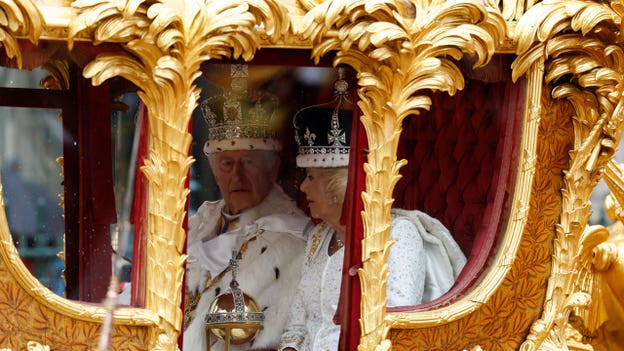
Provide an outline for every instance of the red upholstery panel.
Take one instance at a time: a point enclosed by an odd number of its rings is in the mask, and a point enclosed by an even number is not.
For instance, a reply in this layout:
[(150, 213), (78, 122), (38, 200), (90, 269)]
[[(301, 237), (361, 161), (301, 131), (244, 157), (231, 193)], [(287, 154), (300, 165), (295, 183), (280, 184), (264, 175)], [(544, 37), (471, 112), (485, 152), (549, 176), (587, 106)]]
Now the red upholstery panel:
[(400, 170), (403, 176), (395, 188), (395, 207), (421, 210), (440, 220), (451, 232), (469, 260), (453, 289), (443, 297), (432, 302), (418, 306), (418, 308), (431, 308), (441, 301), (448, 303), (447, 296), (463, 291), (472, 284), (484, 267), (505, 216), (501, 215), (505, 208), (513, 158), (513, 144), (517, 142), (517, 121), (519, 121), (522, 90), (519, 85), (508, 82), (487, 83), (471, 79), (464, 89), (452, 97), (442, 93), (432, 94), (432, 109), (420, 116), (413, 116), (405, 123), (397, 157), (408, 160), (408, 164)]

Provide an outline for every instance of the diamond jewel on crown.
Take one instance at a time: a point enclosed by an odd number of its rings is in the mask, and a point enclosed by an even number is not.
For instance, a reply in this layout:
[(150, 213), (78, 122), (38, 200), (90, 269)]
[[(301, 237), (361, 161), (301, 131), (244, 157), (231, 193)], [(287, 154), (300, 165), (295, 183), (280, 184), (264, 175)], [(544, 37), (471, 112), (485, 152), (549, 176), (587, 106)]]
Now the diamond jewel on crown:
[(209, 129), (209, 140), (216, 140), (250, 138), (275, 138), (275, 133), (272, 128), (273, 121), (276, 117), (278, 108), (278, 98), (269, 92), (259, 91), (252, 93), (248, 92), (248, 65), (231, 65), (231, 77), (230, 90), (225, 92), (221, 95), (208, 97), (200, 103), (201, 110)]

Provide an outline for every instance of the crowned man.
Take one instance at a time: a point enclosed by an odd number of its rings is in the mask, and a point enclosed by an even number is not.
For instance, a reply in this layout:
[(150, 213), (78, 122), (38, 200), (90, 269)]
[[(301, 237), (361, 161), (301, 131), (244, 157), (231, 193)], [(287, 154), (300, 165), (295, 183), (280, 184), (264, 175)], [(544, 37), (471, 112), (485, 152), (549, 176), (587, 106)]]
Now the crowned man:
[[(248, 94), (247, 89), (247, 65), (233, 65), (231, 89), (222, 95), (207, 98), (199, 104), (209, 127), (209, 137), (204, 149), (223, 199), (212, 202), (204, 202), (189, 221), (186, 299), (185, 314), (184, 351), (207, 349), (205, 316), (216, 297), (227, 291), (232, 277), (229, 265), (233, 251), (238, 257), (237, 280), (242, 291), (254, 298), (260, 310), (264, 312), (264, 327), (252, 341), (241, 345), (232, 345), (230, 350), (275, 349), (281, 335), (299, 279), (305, 240), (303, 233), (310, 221), (276, 183), (280, 162), (278, 153), (281, 147), (270, 125), (277, 112), (277, 99), (270, 94)], [(210, 350), (223, 350), (225, 346), (222, 341), (211, 338)]]

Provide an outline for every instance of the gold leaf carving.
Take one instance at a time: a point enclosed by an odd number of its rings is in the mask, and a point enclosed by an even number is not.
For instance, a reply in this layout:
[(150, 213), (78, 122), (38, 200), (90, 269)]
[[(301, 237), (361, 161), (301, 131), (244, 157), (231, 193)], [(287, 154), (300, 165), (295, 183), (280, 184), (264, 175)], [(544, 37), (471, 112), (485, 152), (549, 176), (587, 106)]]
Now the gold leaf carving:
[(6, 53), (9, 58), (16, 58), (18, 67), (22, 68), (22, 59), (21, 52), (16, 37), (21, 36), (27, 36), (31, 42), (37, 43), (43, 26), (43, 18), (34, 2), (30, 0), (17, 1), (11, 0), (0, 0), (0, 46), (4, 46)]
[(39, 85), (47, 89), (58, 90), (69, 89), (69, 62), (66, 60), (52, 60), (45, 63), (42, 68), (48, 71), (49, 75), (42, 79)]
[[(81, 350), (95, 348), (101, 325), (105, 313), (103, 309), (66, 300), (53, 293), (34, 278), (24, 265), (13, 243), (5, 214), (4, 200), (0, 195), (0, 320), (0, 346), (16, 350), (27, 349), (29, 340), (64, 350)], [(116, 323), (115, 332), (120, 338), (124, 335), (135, 335), (134, 344), (140, 345), (139, 349), (145, 349), (149, 335), (146, 332), (148, 326), (154, 326), (156, 321), (152, 312), (135, 309), (118, 309), (115, 314)], [(3, 186), (0, 181), (0, 194)]]
[(553, 98), (566, 100), (574, 109), (575, 115), (572, 120), (574, 128), (574, 144), (570, 153), (570, 164), (565, 173), (560, 220), (556, 227), (553, 268), (546, 292), (547, 299), (541, 319), (535, 322), (527, 339), (522, 345), (522, 351), (536, 350), (541, 347), (565, 348), (568, 319), (572, 311), (588, 307), (590, 300), (586, 292), (590, 290), (592, 282), (591, 261), (590, 251), (604, 239), (595, 232), (586, 230), (590, 212), (590, 197), (593, 187), (598, 181), (607, 162), (611, 159), (622, 134), (622, 98), (624, 62), (624, 52), (621, 45), (620, 30), (622, 7), (619, 1), (609, 3), (585, 1), (552, 1), (537, 4), (524, 15), (518, 25), (518, 57), (512, 66), (514, 77), (518, 77), (535, 60), (545, 59), (545, 83), (550, 86)]
[[(482, 2), (404, 1), (347, 1), (297, 0), (310, 14), (292, 25), (306, 47), (311, 39), (316, 60), (330, 51), (338, 52), (336, 63), (351, 65), (357, 70), (366, 131), (372, 147), (366, 170), (364, 264), (361, 274), (364, 288), (361, 349), (389, 349), (388, 325), (404, 327), (389, 331), (393, 349), (455, 350), (479, 346), (485, 350), (515, 350), (529, 333), (521, 350), (561, 349), (568, 313), (582, 311), (588, 303), (585, 293), (593, 282), (588, 253), (602, 238), (587, 231), (590, 193), (621, 138), (622, 55), (620, 34), (622, 1), (489, 1)], [(473, 304), (456, 313), (439, 312), (439, 324), (414, 328), (414, 315), (385, 315), (385, 286), (373, 283), (378, 279), (385, 283), (390, 197), (402, 163), (394, 158), (402, 119), (429, 107), (431, 101), (418, 92), (431, 88), (452, 94), (463, 87), (463, 78), (454, 63), (466, 54), (475, 55), (477, 64), (485, 63), (504, 37), (506, 21), (516, 36), (518, 58), (513, 67), (513, 79), (544, 70), (548, 98), (527, 103), (527, 129), (539, 125), (538, 153), (532, 152), (529, 139), (520, 151), (520, 174), (535, 172), (535, 182), (518, 188), (533, 192), (513, 205), (511, 226), (526, 221), (517, 252), (507, 250), (513, 243), (501, 243), (502, 266), (497, 274), (503, 276), (500, 286), (489, 280)], [(174, 349), (179, 329), (179, 302), (183, 257), (180, 250), (184, 237), (179, 225), (184, 216), (182, 200), (188, 192), (182, 185), (192, 159), (187, 157), (189, 138), (186, 128), (198, 94), (193, 84), (200, 62), (219, 57), (251, 58), (262, 42), (278, 42), (291, 26), (278, 1), (149, 1), (78, 0), (65, 20), (72, 25), (44, 28), (56, 39), (64, 40), (68, 29), (70, 46), (74, 38), (121, 43), (128, 53), (101, 56), (84, 71), (97, 84), (111, 77), (122, 76), (138, 85), (150, 113), (150, 156), (144, 170), (150, 180), (148, 278), (148, 308), (159, 315), (128, 313), (125, 318), (141, 317), (139, 322), (115, 326), (113, 346), (125, 349)], [(94, 336), (102, 319), (100, 310), (54, 299), (28, 276), (12, 244), (7, 228), (1, 230), (0, 291), (1, 300), (0, 346), (16, 350), (27, 349), (30, 341), (68, 350), (94, 348), (86, 338)], [(43, 22), (32, 0), (0, 0), (0, 45), (21, 66), (21, 57), (16, 38), (26, 36), (36, 43)], [(49, 337), (54, 329), (55, 340), (43, 340), (31, 330), (14, 332), (26, 314), (33, 327)], [(157, 252), (172, 264), (168, 266), (155, 259)], [(159, 289), (165, 283), (170, 289)]]
[(581, 272), (587, 280), (582, 283), (593, 303), (590, 309), (576, 309), (570, 320), (570, 328), (568, 328), (568, 342), (580, 341), (591, 344), (596, 351), (617, 351), (622, 350), (624, 340), (620, 331), (623, 319), (622, 308), (624, 302), (622, 291), (624, 286), (621, 279), (624, 266), (624, 240), (622, 240), (624, 232), (624, 213), (623, 209), (624, 197), (624, 172), (622, 167), (613, 160), (606, 166), (605, 175), (605, 181), (611, 191), (605, 201), (607, 215), (615, 222), (609, 226), (595, 225), (588, 227), (584, 234), (590, 236), (588, 248), (594, 248), (590, 251), (585, 249), (583, 254), (592, 256), (592, 271)]
[(467, 54), (475, 57), (475, 68), (488, 62), (504, 36), (506, 25), (497, 10), (472, 1), (447, 2), (443, 1), (345, 1), (324, 1), (309, 11), (295, 31), (313, 42), (312, 56), (317, 60), (330, 51), (336, 51), (335, 65), (344, 64), (352, 66), (358, 73), (360, 107), (363, 113), (361, 120), (367, 133), (369, 152), (364, 168), (366, 175), (366, 191), (362, 193), (365, 210), (362, 215), (365, 230), (362, 245), (363, 268), (359, 272), (362, 289), (360, 350), (384, 350), (390, 347), (387, 337), (389, 326), (385, 321), (386, 288), (390, 214), (392, 191), (399, 177), (399, 170), (407, 161), (395, 159), (403, 118), (430, 107), (431, 100), (421, 92), (425, 90), (439, 90), (453, 94), (464, 85), (463, 75), (452, 59), (458, 60)]

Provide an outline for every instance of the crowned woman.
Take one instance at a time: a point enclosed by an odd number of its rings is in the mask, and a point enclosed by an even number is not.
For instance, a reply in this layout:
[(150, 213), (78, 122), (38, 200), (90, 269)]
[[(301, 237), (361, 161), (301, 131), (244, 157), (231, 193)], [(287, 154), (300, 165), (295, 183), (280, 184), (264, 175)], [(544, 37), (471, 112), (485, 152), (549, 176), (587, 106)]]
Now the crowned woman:
[[(311, 216), (321, 222), (309, 230), (300, 283), (291, 309), (290, 316), (278, 347), (279, 350), (338, 350), (340, 327), (333, 321), (339, 302), (346, 234), (346, 227), (342, 220), (343, 204), (347, 185), (351, 130), (354, 105), (347, 98), (347, 83), (339, 78), (335, 85), (335, 101), (302, 109), (295, 116), (296, 140), (299, 146), (296, 165), (306, 170), (306, 177), (299, 187), (306, 196)], [(440, 296), (451, 288), (466, 262), (465, 256), (447, 229), (438, 221), (422, 212), (392, 209), (391, 239), (395, 241), (389, 253), (389, 274), (387, 288), (387, 306), (413, 306)]]

